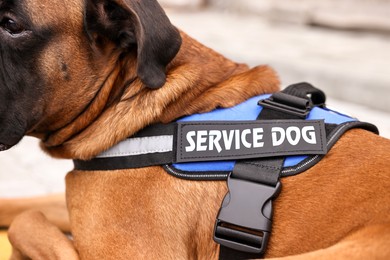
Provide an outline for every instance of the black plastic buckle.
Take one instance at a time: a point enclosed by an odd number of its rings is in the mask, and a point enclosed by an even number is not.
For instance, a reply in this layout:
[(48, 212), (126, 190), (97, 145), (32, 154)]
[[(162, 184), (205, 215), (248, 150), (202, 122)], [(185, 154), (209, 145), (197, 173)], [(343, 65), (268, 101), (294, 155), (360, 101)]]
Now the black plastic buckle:
[(311, 98), (303, 98), (294, 96), (280, 92), (274, 94), (267, 99), (261, 100), (257, 103), (263, 107), (296, 116), (303, 119), (306, 118), (309, 113), (314, 106), (310, 99)]
[(214, 241), (224, 246), (240, 251), (249, 253), (260, 254), (264, 253), (267, 246), (272, 224), (272, 199), (278, 196), (281, 189), (280, 181), (275, 187), (233, 178), (229, 176), (228, 181), (229, 192), (226, 194), (217, 218), (214, 230)]

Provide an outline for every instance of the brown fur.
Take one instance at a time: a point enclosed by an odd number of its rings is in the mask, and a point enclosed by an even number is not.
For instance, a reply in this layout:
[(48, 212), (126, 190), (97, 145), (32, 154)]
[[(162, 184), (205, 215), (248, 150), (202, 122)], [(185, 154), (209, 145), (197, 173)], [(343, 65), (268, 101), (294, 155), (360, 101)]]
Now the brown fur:
[[(160, 166), (139, 169), (97, 172), (71, 171), (66, 178), (66, 198), (74, 242), (72, 243), (41, 215), (31, 210), (16, 219), (9, 230), (9, 237), (14, 249), (13, 259), (21, 259), (26, 256), (36, 259), (215, 259), (218, 255), (217, 246), (212, 240), (213, 224), (222, 199), (226, 192), (226, 182), (195, 182), (178, 179), (166, 174)], [(70, 83), (58, 83), (60, 89), (47, 93), (48, 97), (74, 95), (78, 96), (80, 104), (65, 104), (54, 102), (48, 109), (49, 118), (43, 118), (41, 123), (30, 133), (43, 139), (42, 146), (52, 157), (89, 159), (148, 125), (159, 122), (168, 122), (176, 118), (194, 113), (209, 111), (217, 107), (233, 106), (254, 95), (277, 91), (279, 81), (270, 67), (262, 66), (250, 69), (246, 65), (234, 63), (197, 42), (182, 32), (182, 46), (175, 58), (167, 67), (167, 78), (164, 87), (156, 90), (148, 90), (137, 77), (136, 54), (130, 54), (118, 62), (119, 53), (107, 42), (104, 51), (90, 61), (81, 55), (69, 64), (82, 72), (74, 72), (83, 83), (91, 87), (81, 90), (72, 88), (73, 79)], [(369, 259), (389, 259), (390, 200), (389, 141), (362, 130), (352, 130), (345, 134), (324, 159), (316, 166), (297, 176), (282, 179), (283, 189), (275, 204), (273, 231), (266, 257), (280, 257), (292, 255), (291, 259)], [(82, 49), (85, 44), (77, 32), (70, 31), (73, 40), (67, 43)], [(51, 74), (49, 65), (45, 65), (44, 70), (49, 80), (58, 79), (58, 75)], [(57, 63), (50, 60), (54, 54), (49, 51), (44, 54), (42, 62)], [(60, 38), (54, 46), (64, 44), (65, 38)], [(71, 47), (63, 52), (64, 56), (75, 50)], [(48, 219), (58, 223), (54, 216), (47, 214)], [(1, 212), (14, 207), (8, 204)], [(45, 205), (49, 206), (53, 203), (48, 201)]]
[[(73, 158), (88, 159), (107, 149), (116, 143), (135, 133), (147, 125), (159, 122), (168, 122), (181, 116), (199, 112), (209, 111), (219, 106), (224, 107), (235, 105), (255, 95), (277, 91), (279, 81), (274, 73), (270, 68), (263, 66), (249, 70), (246, 65), (234, 63), (195, 41), (182, 32), (181, 34), (183, 41), (182, 48), (172, 63), (168, 66), (167, 81), (163, 89), (149, 91), (144, 89), (141, 82), (137, 80), (126, 88), (117, 102), (111, 106), (107, 107), (108, 96), (113, 86), (122, 86), (135, 75), (135, 65), (133, 56), (119, 64), (111, 63), (114, 68), (106, 69), (112, 73), (105, 82), (91, 105), (77, 118), (65, 127), (50, 135), (44, 144), (43, 148), (49, 151), (51, 155), (62, 158)], [(101, 127), (103, 125), (115, 126), (116, 132), (108, 136), (106, 129)], [(120, 71), (129, 72), (123, 77), (117, 77)], [(65, 142), (63, 141), (77, 133), (76, 137)], [(93, 121), (98, 113), (99, 117)]]

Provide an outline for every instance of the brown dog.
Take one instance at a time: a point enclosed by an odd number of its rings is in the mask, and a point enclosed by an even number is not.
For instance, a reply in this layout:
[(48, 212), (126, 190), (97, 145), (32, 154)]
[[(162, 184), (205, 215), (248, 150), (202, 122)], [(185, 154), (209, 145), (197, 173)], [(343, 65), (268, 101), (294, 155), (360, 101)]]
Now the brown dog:
[[(278, 78), (270, 68), (263, 66), (250, 69), (245, 65), (234, 63), (200, 44), (172, 26), (155, 0), (104, 0), (28, 1), (1, 1), (0, 46), (2, 63), (0, 73), (0, 149), (4, 150), (16, 144), (26, 134), (42, 139), (42, 148), (54, 157), (86, 160), (93, 157), (150, 124), (160, 122), (166, 123), (182, 116), (235, 105), (255, 95), (274, 92), (278, 89)], [(66, 196), (73, 238), (72, 242), (41, 214), (34, 211), (23, 214), (14, 221), (9, 231), (9, 237), (14, 249), (12, 259), (217, 259), (219, 247), (212, 241), (213, 225), (222, 199), (226, 192), (226, 182), (194, 182), (177, 179), (165, 173), (161, 166), (131, 170), (91, 172), (71, 171), (66, 178)], [(282, 179), (283, 191), (276, 201), (273, 231), (266, 257), (279, 257), (291, 255), (292, 259), (343, 259), (350, 257), (357, 259), (385, 259), (390, 257), (390, 175), (389, 164), (390, 142), (362, 129), (347, 132), (323, 160), (313, 168), (297, 176)], [(40, 207), (49, 212), (53, 202), (41, 201)], [(48, 217), (58, 223), (65, 221), (55, 214)], [(20, 211), (30, 207), (20, 206)], [(0, 210), (7, 211), (7, 204)]]

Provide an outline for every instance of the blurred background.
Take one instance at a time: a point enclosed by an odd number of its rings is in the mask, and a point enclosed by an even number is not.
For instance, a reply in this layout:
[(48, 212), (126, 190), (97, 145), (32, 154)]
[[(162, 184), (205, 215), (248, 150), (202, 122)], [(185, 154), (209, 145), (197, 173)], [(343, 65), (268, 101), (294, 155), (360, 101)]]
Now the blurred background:
[[(378, 126), (382, 135), (390, 138), (390, 0), (325, 0), (319, 1), (301, 0), (160, 0), (172, 22), (191, 36), (235, 61), (247, 63), (251, 66), (267, 64), (276, 69), (280, 76), (283, 86), (302, 81), (307, 81), (324, 90), (328, 96), (328, 105), (355, 116), (364, 121), (372, 122)], [(0, 154), (0, 197), (15, 197), (39, 195), (64, 191), (64, 176), (72, 167), (72, 162), (51, 159), (39, 150), (38, 141), (32, 138), (25, 138), (21, 143), (9, 151)]]

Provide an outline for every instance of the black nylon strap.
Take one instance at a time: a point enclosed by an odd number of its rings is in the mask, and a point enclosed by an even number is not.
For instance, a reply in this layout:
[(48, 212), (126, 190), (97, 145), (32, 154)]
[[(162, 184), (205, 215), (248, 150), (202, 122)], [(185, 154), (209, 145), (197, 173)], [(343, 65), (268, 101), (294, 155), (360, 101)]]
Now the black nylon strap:
[(220, 246), (220, 250), (219, 259), (222, 260), (240, 260), (253, 259), (257, 259), (261, 257), (261, 255), (248, 253), (235, 250), (224, 246)]
[(254, 182), (262, 184), (266, 184), (271, 186), (275, 186), (279, 180), (279, 175), (282, 169), (283, 164), (284, 160), (284, 157), (280, 157), (276, 158), (271, 158), (255, 160), (245, 160), (237, 162), (230, 177)]
[(110, 170), (117, 170), (133, 168), (138, 168), (169, 164), (174, 163), (174, 154), (171, 152), (164, 153), (160, 153), (143, 155), (135, 155), (123, 157), (100, 158), (96, 158), (88, 161), (76, 160), (73, 161), (75, 170), (89, 171)]
[[(238, 161), (236, 164), (230, 177), (231, 178), (254, 182), (261, 184), (265, 184), (270, 186), (275, 187), (279, 181), (280, 176), (283, 164), (285, 157), (278, 157), (276, 158), (260, 160), (252, 160)], [(244, 252), (220, 245), (220, 249), (219, 260), (255, 259), (263, 257), (263, 253), (257, 254)], [(232, 234), (235, 240), (250, 241), (250, 233), (244, 233), (242, 234)], [(262, 240), (257, 243), (257, 245), (266, 245), (268, 241), (261, 241), (264, 239), (269, 239), (264, 237), (259, 237), (257, 238)], [(273, 217), (272, 216), (272, 208), (270, 208), (269, 216)], [(241, 235), (245, 235), (246, 237), (240, 238)]]
[(138, 132), (134, 135), (133, 134), (132, 138), (137, 137), (146, 137), (164, 135), (174, 135), (175, 133), (177, 123), (169, 123), (167, 124), (154, 124), (143, 129)]
[[(288, 87), (283, 91), (272, 95), (269, 100), (271, 100), (270, 106), (265, 106), (256, 120), (271, 119), (303, 119), (305, 113), (310, 110), (314, 103), (317, 105), (321, 105), (325, 103), (325, 96), (323, 92), (306, 83), (300, 83)], [(275, 187), (279, 181), (285, 157), (275, 157), (277, 158), (272, 158), (252, 160), (242, 160), (237, 162), (230, 177), (237, 179), (264, 184)], [(248, 259), (261, 258), (264, 253), (256, 254), (244, 252), (221, 245), (220, 248), (219, 260), (225, 260)], [(286, 113), (285, 111), (290, 105), (294, 113)], [(295, 109), (303, 111), (303, 113), (295, 113)], [(307, 96), (311, 94), (311, 98)], [(282, 107), (278, 106), (282, 103)], [(234, 237), (239, 240), (241, 238)], [(272, 212), (270, 214), (272, 217)]]
[(298, 97), (310, 100), (314, 106), (322, 106), (324, 105), (326, 100), (326, 96), (324, 92), (316, 88), (310, 84), (306, 82), (302, 82), (300, 83), (292, 84), (280, 92), (293, 96)]
[[(243, 180), (264, 184), (275, 187), (279, 181), (279, 179), (284, 160), (284, 157), (279, 157), (277, 158), (261, 160), (251, 160), (241, 161), (237, 162), (230, 177)], [(221, 245), (220, 248), (219, 260), (234, 260), (255, 259), (263, 257), (263, 253), (257, 254), (244, 252), (232, 249), (228, 247)], [(233, 234), (237, 240), (242, 240), (249, 241), (248, 236), (252, 235), (249, 233), (245, 234)], [(264, 244), (262, 240), (256, 244)], [(258, 237), (258, 239), (266, 239), (263, 237)], [(269, 212), (270, 216), (272, 216), (272, 212)], [(246, 236), (242, 238), (238, 235)]]
[(324, 92), (314, 87), (308, 83), (303, 82), (288, 86), (287, 88), (280, 92), (273, 94), (270, 98), (260, 101), (259, 104), (263, 106), (268, 111), (262, 114), (261, 119), (293, 119), (297, 118), (301, 119), (305, 119), (312, 107), (317, 106), (324, 107), (326, 99)]

